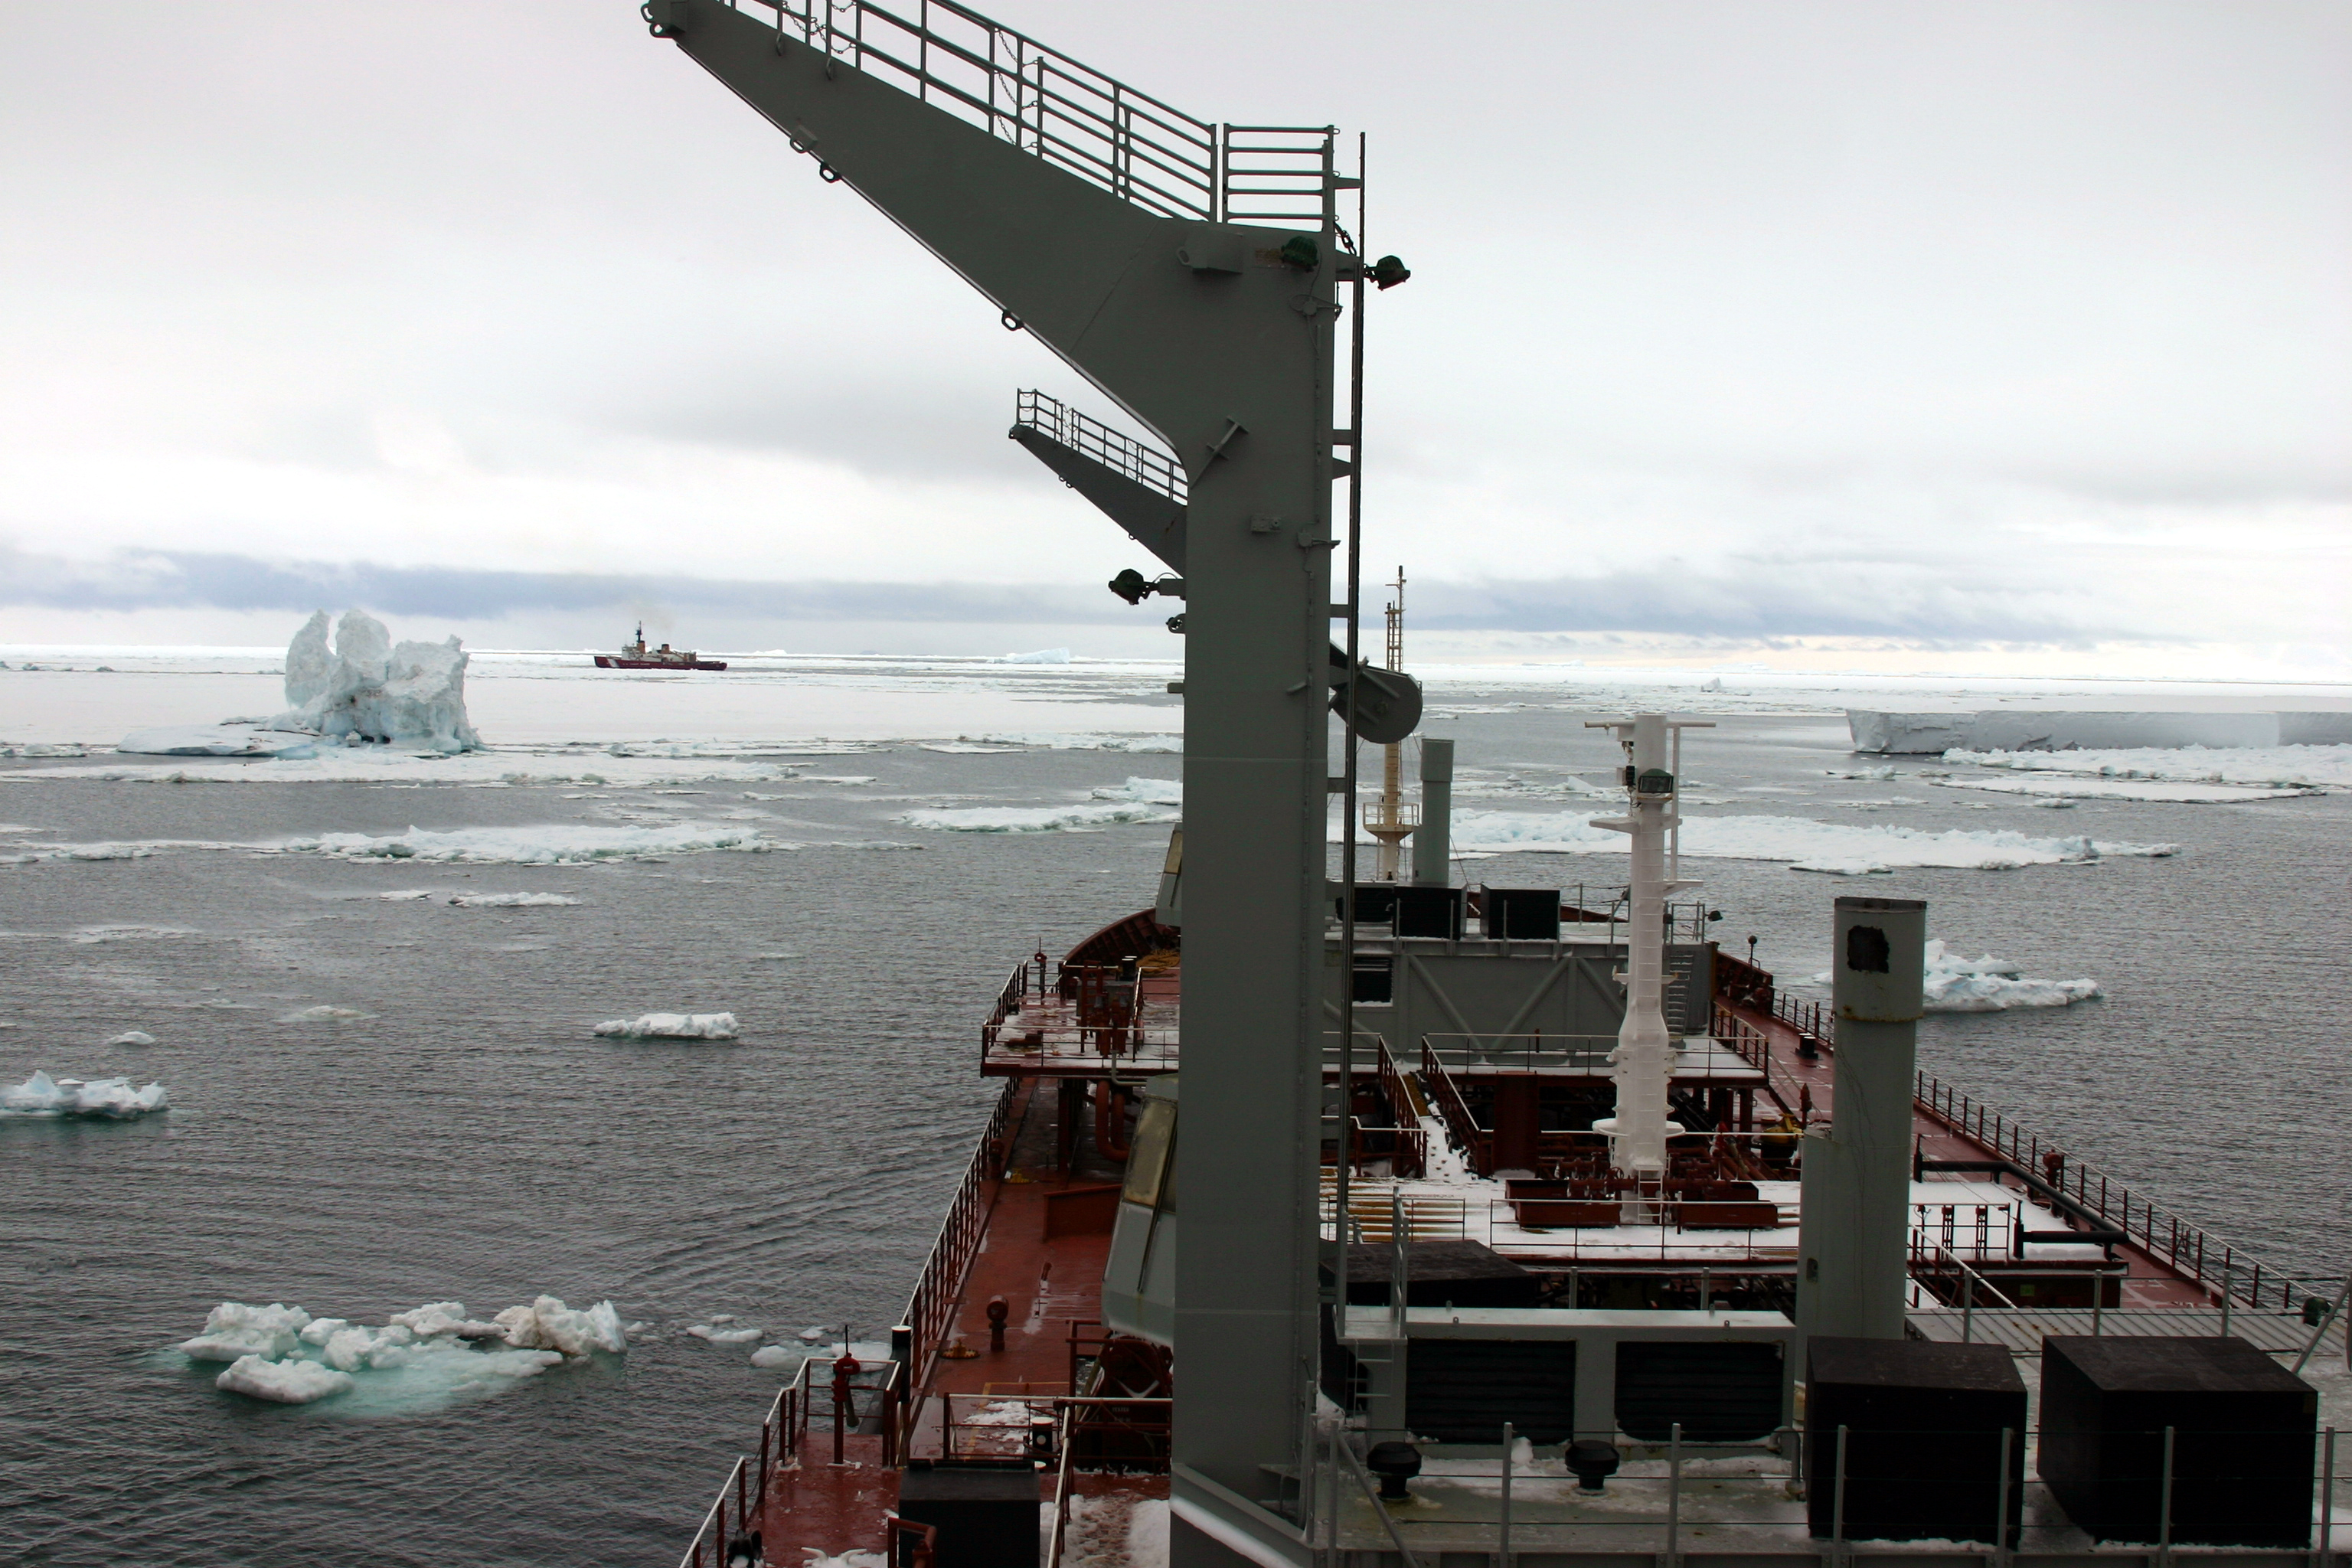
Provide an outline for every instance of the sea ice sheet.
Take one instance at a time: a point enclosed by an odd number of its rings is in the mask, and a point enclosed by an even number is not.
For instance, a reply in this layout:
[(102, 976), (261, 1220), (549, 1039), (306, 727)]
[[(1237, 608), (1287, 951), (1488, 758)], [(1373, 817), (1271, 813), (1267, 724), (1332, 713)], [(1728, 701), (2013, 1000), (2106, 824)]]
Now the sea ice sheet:
[[(1687, 857), (1790, 862), (1797, 869), (1862, 875), (1905, 867), (1996, 869), (2093, 860), (2107, 857), (2163, 857), (2179, 853), (2176, 845), (2096, 841), (2085, 837), (2040, 837), (2003, 830), (1927, 830), (1892, 825), (1832, 823), (1774, 816), (1685, 816), (1681, 832), (1681, 852)], [(1454, 814), (1454, 847), (1467, 852), (1624, 853), (1626, 836), (1591, 825), (1606, 812), (1526, 813), (1465, 811)]]
[(2082, 750), (2059, 752), (1957, 750), (1946, 752), (1945, 761), (1983, 767), (2117, 780), (2165, 781), (2283, 788), (2352, 788), (2352, 744), (2314, 744), (2244, 749), (2216, 749), (2201, 747)]

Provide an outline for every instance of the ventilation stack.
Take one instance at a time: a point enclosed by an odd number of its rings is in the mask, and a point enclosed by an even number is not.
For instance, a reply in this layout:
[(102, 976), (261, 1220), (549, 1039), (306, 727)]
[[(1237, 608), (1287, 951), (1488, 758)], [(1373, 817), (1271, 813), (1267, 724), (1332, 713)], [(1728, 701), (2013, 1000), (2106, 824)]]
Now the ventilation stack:
[(1451, 791), (1454, 771), (1454, 743), (1451, 738), (1423, 737), (1421, 745), (1421, 816), (1412, 848), (1413, 881), (1422, 886), (1451, 886), (1450, 844)]
[(1801, 1335), (1877, 1339), (1904, 1339), (1917, 1019), (1921, 1016), (1926, 904), (1917, 900), (1842, 896), (1834, 905), (1833, 1009), (1836, 1024), (1832, 1119), (1825, 1136), (1807, 1136), (1803, 1144), (1798, 1325)]

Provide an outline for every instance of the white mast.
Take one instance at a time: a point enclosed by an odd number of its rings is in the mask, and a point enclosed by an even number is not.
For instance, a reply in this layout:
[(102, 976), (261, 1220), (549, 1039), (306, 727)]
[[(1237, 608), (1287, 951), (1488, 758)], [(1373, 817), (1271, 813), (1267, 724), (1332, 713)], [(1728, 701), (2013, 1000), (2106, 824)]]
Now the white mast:
[[(1383, 747), (1382, 790), (1376, 803), (1367, 803), (1362, 814), (1363, 828), (1378, 841), (1375, 864), (1376, 880), (1397, 881), (1400, 874), (1400, 847), (1402, 840), (1412, 833), (1421, 821), (1420, 808), (1402, 802), (1402, 743), (1392, 742)], [(1401, 565), (1393, 584), (1395, 597), (1386, 607), (1386, 668), (1401, 672), (1405, 578)]]
[(1626, 1005), (1616, 1047), (1611, 1058), (1616, 1090), (1615, 1114), (1593, 1125), (1610, 1137), (1613, 1170), (1633, 1181), (1636, 1201), (1654, 1201), (1667, 1169), (1667, 1141), (1684, 1129), (1667, 1118), (1673, 1049), (1663, 1010), (1666, 901), (1669, 894), (1698, 884), (1669, 879), (1668, 837), (1679, 825), (1676, 777), (1670, 768), (1670, 747), (1681, 727), (1713, 727), (1708, 723), (1642, 713), (1628, 721), (1588, 722), (1587, 727), (1611, 729), (1629, 759), (1622, 777), (1630, 801), (1625, 817), (1595, 820), (1592, 826), (1628, 833), (1631, 837)]

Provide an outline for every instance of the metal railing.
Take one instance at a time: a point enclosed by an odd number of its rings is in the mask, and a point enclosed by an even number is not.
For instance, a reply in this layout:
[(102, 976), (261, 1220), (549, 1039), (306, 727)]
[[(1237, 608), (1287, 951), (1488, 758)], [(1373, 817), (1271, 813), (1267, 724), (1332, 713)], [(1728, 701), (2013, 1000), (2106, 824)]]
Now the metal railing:
[(739, 11), (774, 13), (779, 53), (790, 40), (877, 78), (1150, 213), (1168, 217), (1319, 228), (1333, 220), (1333, 127), (1245, 127), (1202, 121), (952, 0), (901, 0), (898, 10), (866, 0), (727, 0)]
[(1181, 505), (1188, 498), (1187, 477), (1175, 457), (1158, 447), (1139, 440), (1040, 392), (1024, 389), (1017, 393), (1016, 426), (1030, 428)]
[(2238, 1300), (2255, 1309), (2299, 1310), (2303, 1304), (2297, 1294), (2315, 1282), (2312, 1277), (2289, 1276), (2154, 1203), (2088, 1163), (2073, 1158), (2045, 1138), (1923, 1071), (1916, 1076), (1915, 1093), (1917, 1109), (1951, 1130), (2042, 1177), (2125, 1233), (2126, 1243), (2202, 1286), (2219, 1300)]
[(965, 1277), (985, 1231), (992, 1201), (991, 1184), (1003, 1172), (1009, 1151), (1004, 1145), (1006, 1128), (1023, 1080), (1008, 1079), (953, 1199), (900, 1321), (912, 1331), (908, 1362), (911, 1387), (924, 1386), (947, 1331), (952, 1323)]
[(2282, 1475), (2247, 1447), (2267, 1435), (2168, 1426), (2129, 1435), (2125, 1470), (2105, 1484), (2132, 1498), (2129, 1529), (2120, 1538), (2090, 1542), (2050, 1500), (2036, 1468), (2044, 1436), (2063, 1442), (2056, 1430), (2032, 1426), (1894, 1431), (1839, 1425), (1785, 1426), (1745, 1442), (1706, 1442), (1685, 1422), (1671, 1422), (1650, 1441), (1633, 1442), (1613, 1429), (1564, 1435), (1616, 1449), (1616, 1464), (1593, 1494), (1565, 1488), (1555, 1460), (1530, 1476), (1506, 1425), (1486, 1442), (1427, 1460), (1408, 1490), (1438, 1485), (1450, 1494), (1444, 1509), (1382, 1505), (1356, 1448), (1370, 1437), (1327, 1423), (1312, 1442), (1301, 1531), (1321, 1560), (1491, 1563), (1601, 1556), (1678, 1568), (1695, 1552), (1722, 1553), (1728, 1535), (1739, 1552), (1805, 1568), (1853, 1568), (1856, 1543), (1912, 1536), (1916, 1517), (1888, 1518), (1883, 1468), (1865, 1457), (1892, 1444), (1948, 1455), (1935, 1476), (1906, 1483), (1908, 1506), (1934, 1510), (1940, 1540), (1903, 1540), (1893, 1553), (1905, 1562), (1999, 1568), (2027, 1561), (2113, 1561), (2121, 1568), (2172, 1568), (2187, 1542), (2301, 1535), (2301, 1543), (2231, 1549), (2231, 1563), (2293, 1568), (2336, 1568), (2345, 1561), (2338, 1428), (2325, 1426), (2288, 1474), (2309, 1490), (2300, 1525), (2285, 1523), (2275, 1501)]
[[(1176, 1063), (1181, 1041), (1181, 1003), (1148, 997), (1141, 984), (1134, 986), (1130, 1001), (1123, 985), (1117, 1008), (1082, 988), (1076, 996), (1064, 996), (1061, 986), (1045, 981), (1042, 957), (1013, 969), (981, 1029), (983, 1068), (992, 1062), (1018, 1062), (1038, 1067), (1081, 1058), (1108, 1071), (1142, 1066), (1166, 1070)], [(1065, 966), (1064, 976), (1083, 973), (1083, 966)]]
[[(2202, 1287), (2219, 1301), (2236, 1299), (2257, 1310), (2300, 1310), (2298, 1293), (2319, 1282), (2319, 1277), (2290, 1275), (2159, 1205), (2101, 1169), (2070, 1155), (2053, 1142), (1922, 1070), (1915, 1076), (1915, 1103), (1918, 1110), (1969, 1141), (2043, 1176), (2049, 1183), (2124, 1233), (2128, 1245)], [(1773, 998), (1772, 1016), (1834, 1052), (1834, 1016), (1818, 1002), (1800, 1002), (1780, 994)], [(1727, 1037), (1748, 1059), (1769, 1062), (1770, 1053), (1761, 1035), (1717, 1005), (1718, 1024), (1732, 1026)]]
[(1483, 1177), (1490, 1175), (1493, 1168), (1493, 1134), (1480, 1128), (1449, 1071), (1424, 1038), (1422, 1044), (1420, 1078), (1424, 1090), (1435, 1106), (1454, 1143), (1474, 1173)]
[(1517, 1072), (1553, 1069), (1583, 1073), (1605, 1073), (1618, 1039), (1617, 1034), (1476, 1034), (1440, 1031), (1423, 1035), (1423, 1058), (1440, 1062), (1450, 1073), (1496, 1069)]

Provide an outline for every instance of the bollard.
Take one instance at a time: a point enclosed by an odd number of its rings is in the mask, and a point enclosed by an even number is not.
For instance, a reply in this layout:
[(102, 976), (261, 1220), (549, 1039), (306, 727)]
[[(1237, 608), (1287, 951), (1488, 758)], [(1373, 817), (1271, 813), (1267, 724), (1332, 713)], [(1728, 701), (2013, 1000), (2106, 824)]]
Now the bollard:
[(986, 1307), (986, 1315), (989, 1325), (991, 1352), (1004, 1352), (1006, 1325), (1009, 1316), (1009, 1304), (1002, 1295), (990, 1298)]

